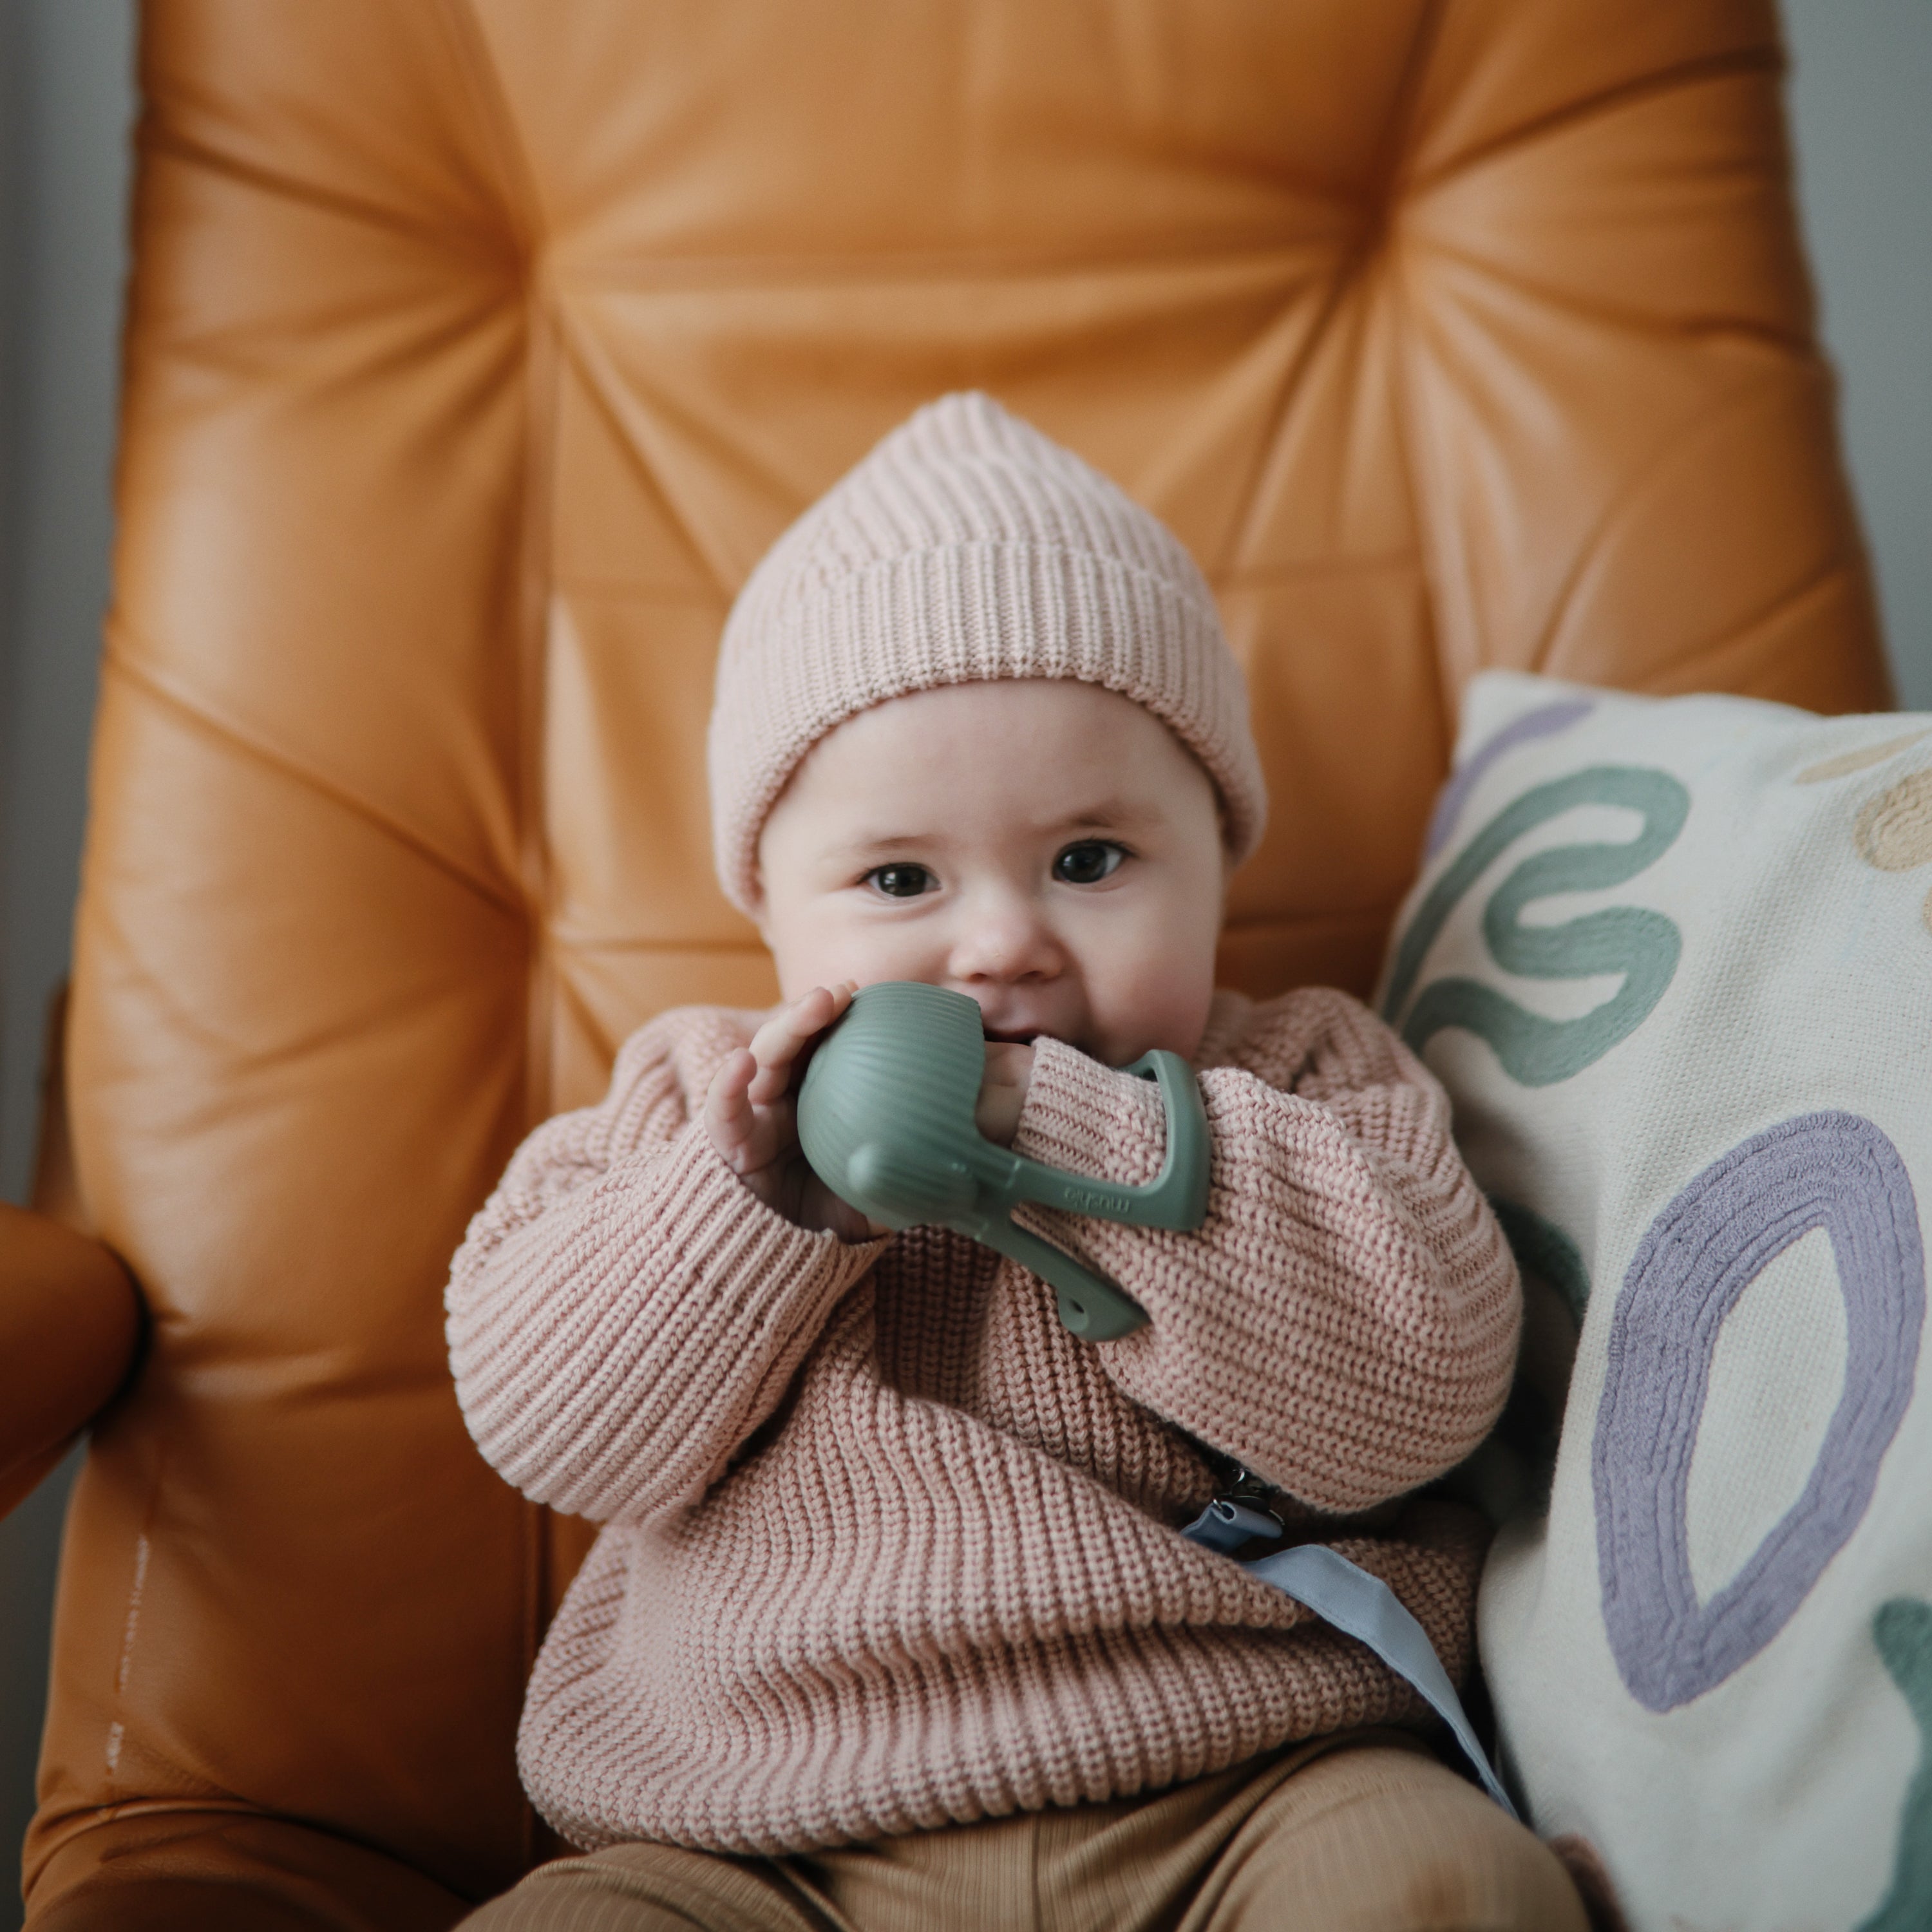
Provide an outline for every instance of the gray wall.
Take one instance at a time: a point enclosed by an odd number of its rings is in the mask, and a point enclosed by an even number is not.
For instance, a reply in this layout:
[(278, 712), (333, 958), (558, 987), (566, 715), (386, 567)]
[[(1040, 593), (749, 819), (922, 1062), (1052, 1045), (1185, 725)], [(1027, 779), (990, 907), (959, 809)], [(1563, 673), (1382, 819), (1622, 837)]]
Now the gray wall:
[(35, 1072), (46, 1000), (66, 973), (74, 885), (80, 847), (86, 751), (94, 686), (99, 616), (106, 598), (110, 499), (128, 188), (128, 129), (134, 106), (132, 0), (3, 0), (4, 82), (14, 97), (0, 122), (7, 140), (4, 286), (4, 386), (0, 391), (0, 563), (5, 602), (0, 605), (0, 1194), (22, 1198), (32, 1156)]
[(1927, 0), (1785, 0), (1784, 9), (1794, 64), (1792, 108), (1802, 217), (1821, 297), (1825, 338), (1840, 371), (1842, 422), (1852, 474), (1876, 566), (1886, 631), (1903, 708), (1932, 710), (1932, 4)]
[[(98, 616), (106, 596), (109, 475), (124, 220), (132, 31), (130, 0), (0, 0), (0, 1196), (23, 1198), (31, 1160), (35, 1078), (45, 1002), (64, 974), (80, 832)], [(1873, 545), (1902, 702), (1932, 710), (1932, 6), (1927, 0), (1787, 0), (1803, 212), (1822, 296), (1826, 335), (1844, 376), (1844, 424), (1856, 484)], [(16, 1843), (30, 1806), (54, 1542), (68, 1470), (0, 1527), (0, 1849)], [(15, 1923), (0, 1879), (0, 1926)]]

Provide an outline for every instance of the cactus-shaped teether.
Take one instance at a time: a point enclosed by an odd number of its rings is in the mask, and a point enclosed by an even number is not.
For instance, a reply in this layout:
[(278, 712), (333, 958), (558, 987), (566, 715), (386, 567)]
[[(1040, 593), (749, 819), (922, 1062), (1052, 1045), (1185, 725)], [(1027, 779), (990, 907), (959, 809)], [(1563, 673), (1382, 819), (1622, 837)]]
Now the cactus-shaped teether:
[(1156, 1050), (1122, 1070), (1158, 1082), (1166, 1116), (1166, 1149), (1160, 1174), (1149, 1185), (1136, 1186), (1067, 1174), (993, 1144), (977, 1131), (974, 1113), (985, 1068), (985, 1044), (980, 1008), (969, 997), (920, 982), (889, 982), (862, 988), (813, 1055), (799, 1094), (796, 1121), (802, 1149), (814, 1171), (840, 1197), (875, 1221), (895, 1228), (935, 1223), (966, 1234), (1023, 1264), (1056, 1289), (1060, 1317), (1070, 1330), (1094, 1340), (1117, 1339), (1145, 1323), (1145, 1313), (1114, 1284), (1012, 1221), (1011, 1209), (1026, 1200), (1074, 1213), (1180, 1232), (1198, 1228), (1206, 1215), (1210, 1149), (1205, 1114), (1194, 1074), (1180, 1054)]

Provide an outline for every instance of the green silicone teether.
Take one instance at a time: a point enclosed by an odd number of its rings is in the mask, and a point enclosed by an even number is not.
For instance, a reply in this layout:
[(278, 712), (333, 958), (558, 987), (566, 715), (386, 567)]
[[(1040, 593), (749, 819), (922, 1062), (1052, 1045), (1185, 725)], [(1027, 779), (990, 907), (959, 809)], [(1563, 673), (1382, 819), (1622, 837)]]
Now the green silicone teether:
[(1022, 1201), (1138, 1225), (1184, 1232), (1199, 1227), (1206, 1214), (1210, 1144), (1204, 1110), (1192, 1071), (1178, 1054), (1156, 1050), (1123, 1070), (1158, 1082), (1167, 1119), (1163, 1168), (1154, 1183), (1140, 1186), (1070, 1174), (992, 1144), (977, 1131), (974, 1112), (985, 1068), (985, 1045), (980, 1008), (969, 997), (923, 983), (892, 981), (864, 988), (816, 1050), (798, 1094), (797, 1126), (802, 1148), (813, 1170), (842, 1198), (875, 1221), (894, 1228), (937, 1223), (968, 1235), (1022, 1263), (1055, 1288), (1060, 1319), (1070, 1330), (1093, 1340), (1117, 1339), (1145, 1323), (1145, 1313), (1115, 1285), (1012, 1221), (1011, 1210)]

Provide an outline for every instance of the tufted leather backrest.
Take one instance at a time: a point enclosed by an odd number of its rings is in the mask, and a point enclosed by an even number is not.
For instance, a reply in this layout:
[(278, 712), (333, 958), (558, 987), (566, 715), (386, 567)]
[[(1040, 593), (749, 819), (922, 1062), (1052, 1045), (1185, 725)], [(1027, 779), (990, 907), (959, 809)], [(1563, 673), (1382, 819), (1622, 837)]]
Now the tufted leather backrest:
[(1268, 840), (1234, 887), (1225, 974), (1262, 993), (1312, 977), (1365, 988), (1444, 766), (1462, 682), (1498, 663), (1658, 692), (1717, 686), (1838, 710), (1885, 702), (1870, 600), (1790, 210), (1774, 18), (1754, 0), (148, 0), (115, 604), (104, 682), (69, 1054), (76, 1157), (88, 1212), (136, 1273), (153, 1318), (145, 1366), (96, 1437), (70, 1524), (40, 1815), (30, 1847), (35, 1923), (440, 1925), (541, 1852), (510, 1754), (523, 1678), (587, 1533), (522, 1504), (475, 1456), (450, 1390), (439, 1304), (448, 1256), (519, 1136), (549, 1112), (593, 1096), (625, 1033), (672, 1003), (768, 998), (766, 961), (710, 877), (701, 758), (714, 645), (730, 596), (783, 525), (921, 400), (980, 386), (1106, 470), (1179, 532), (1210, 578), (1249, 672), (1274, 805)]

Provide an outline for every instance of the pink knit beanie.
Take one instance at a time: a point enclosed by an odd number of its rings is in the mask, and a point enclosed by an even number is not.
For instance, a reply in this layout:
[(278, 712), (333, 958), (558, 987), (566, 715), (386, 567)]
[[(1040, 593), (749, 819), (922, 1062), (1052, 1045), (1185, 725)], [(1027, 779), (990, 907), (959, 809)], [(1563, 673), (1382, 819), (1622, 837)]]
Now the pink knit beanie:
[(783, 534), (755, 568), (731, 609), (724, 634), (708, 742), (716, 866), (728, 898), (747, 911), (757, 900), (757, 842), (768, 813), (810, 748), (846, 718), (892, 698), (944, 685), (1011, 678), (1076, 678), (1124, 694), (1160, 717), (1197, 757), (1220, 789), (1231, 854), (1238, 862), (1254, 849), (1265, 818), (1267, 794), (1248, 721), (1246, 688), (1204, 578), (1174, 534), (1100, 474), (980, 393), (952, 394), (922, 409), (887, 437)]

